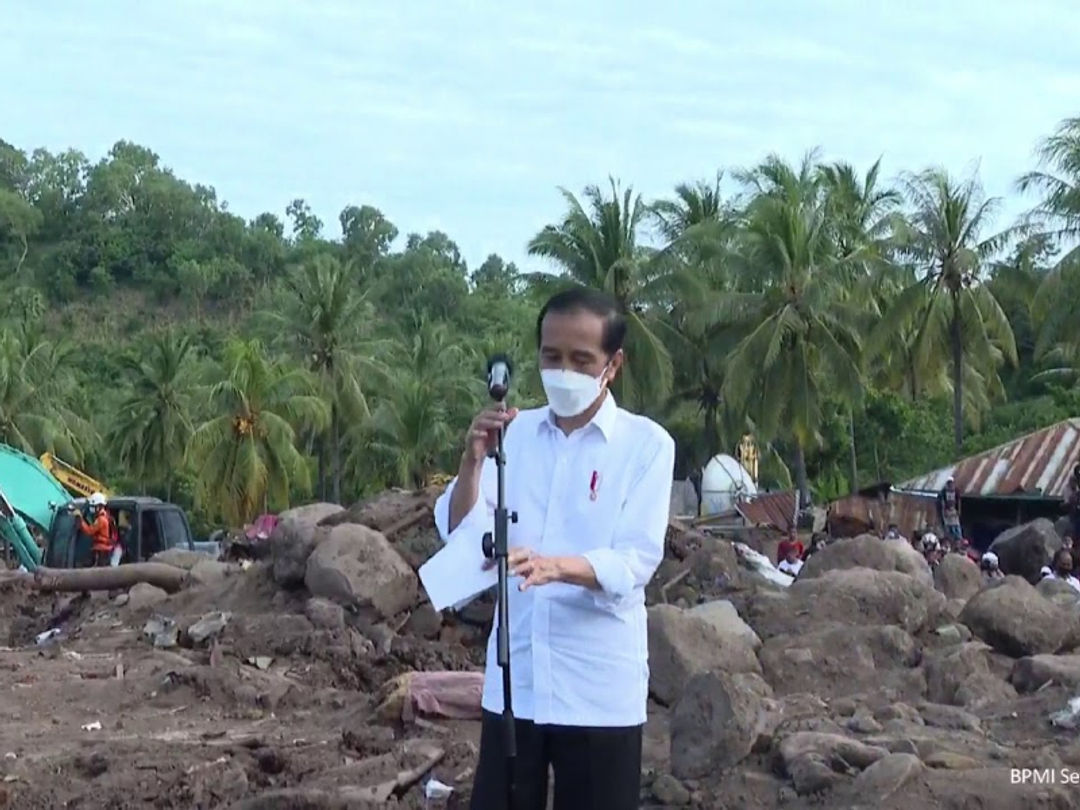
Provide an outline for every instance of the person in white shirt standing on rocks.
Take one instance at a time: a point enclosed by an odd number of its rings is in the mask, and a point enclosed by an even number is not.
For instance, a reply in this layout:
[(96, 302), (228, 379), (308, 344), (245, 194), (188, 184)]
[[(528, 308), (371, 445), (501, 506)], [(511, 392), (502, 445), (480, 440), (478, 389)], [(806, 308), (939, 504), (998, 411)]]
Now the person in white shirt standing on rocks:
[[(553, 296), (542, 309), (537, 322), (540, 373), (549, 406), (521, 411), (503, 406), (482, 411), (469, 427), (458, 473), (434, 507), (437, 527), (445, 543), (480, 543), (485, 532), (492, 530), (496, 495), (496, 467), (486, 454), (495, 446), (499, 426), (507, 426), (504, 438), (507, 509), (518, 512), (518, 522), (509, 525), (511, 694), (517, 729), (514, 810), (545, 810), (550, 769), (554, 774), (554, 810), (628, 810), (639, 807), (642, 736), (648, 693), (647, 631), (644, 589), (663, 557), (674, 469), (675, 442), (656, 422), (619, 408), (608, 388), (622, 367), (626, 320), (615, 300), (600, 292), (578, 286)], [(503, 810), (506, 797), (502, 686), (494, 627), (488, 642), (480, 752), (473, 785), (471, 810)]]

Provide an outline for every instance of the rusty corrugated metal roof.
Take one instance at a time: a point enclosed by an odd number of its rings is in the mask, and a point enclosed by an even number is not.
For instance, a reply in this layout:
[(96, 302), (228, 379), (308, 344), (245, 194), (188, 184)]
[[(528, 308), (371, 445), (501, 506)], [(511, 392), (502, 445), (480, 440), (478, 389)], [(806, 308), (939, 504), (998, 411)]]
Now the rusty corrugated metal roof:
[(757, 526), (772, 526), (786, 533), (794, 524), (797, 501), (797, 494), (794, 490), (774, 493), (763, 493), (736, 504), (736, 509), (748, 523)]
[(964, 496), (985, 496), (1038, 495), (1051, 498), (1064, 498), (1067, 481), (1074, 464), (1080, 462), (1080, 418), (1073, 418), (1032, 433), (1000, 446), (963, 460), (952, 466), (940, 469), (900, 485), (905, 490), (936, 491), (942, 489), (950, 476), (955, 478), (957, 488)]
[(828, 521), (831, 533), (842, 536), (853, 531), (871, 531), (882, 535), (890, 524), (895, 524), (904, 536), (910, 538), (918, 531), (936, 526), (938, 522), (936, 496), (891, 490), (887, 493), (888, 497), (878, 497), (856, 494), (845, 497), (831, 503), (828, 509)]

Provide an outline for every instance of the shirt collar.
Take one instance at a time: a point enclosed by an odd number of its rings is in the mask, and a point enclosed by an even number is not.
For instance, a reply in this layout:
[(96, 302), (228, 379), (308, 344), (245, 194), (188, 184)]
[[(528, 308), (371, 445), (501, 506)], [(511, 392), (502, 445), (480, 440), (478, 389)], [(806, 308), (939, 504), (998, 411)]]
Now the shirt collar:
[[(598, 428), (605, 441), (610, 441), (612, 437), (618, 412), (618, 407), (613, 394), (610, 390), (606, 390), (604, 398), (599, 409), (590, 421), (582, 429), (593, 427)], [(540, 428), (558, 429), (555, 414), (548, 408), (544, 419), (540, 421)]]

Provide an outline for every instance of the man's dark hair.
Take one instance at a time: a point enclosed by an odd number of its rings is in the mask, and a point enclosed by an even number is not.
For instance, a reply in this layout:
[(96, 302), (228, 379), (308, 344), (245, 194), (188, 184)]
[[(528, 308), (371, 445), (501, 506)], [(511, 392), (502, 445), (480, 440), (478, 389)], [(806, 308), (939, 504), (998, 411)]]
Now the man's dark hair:
[(606, 293), (584, 286), (573, 286), (557, 293), (547, 300), (541, 309), (536, 322), (536, 344), (540, 345), (542, 321), (549, 312), (564, 313), (586, 311), (603, 319), (602, 350), (610, 356), (623, 347), (627, 329), (626, 318), (618, 301)]

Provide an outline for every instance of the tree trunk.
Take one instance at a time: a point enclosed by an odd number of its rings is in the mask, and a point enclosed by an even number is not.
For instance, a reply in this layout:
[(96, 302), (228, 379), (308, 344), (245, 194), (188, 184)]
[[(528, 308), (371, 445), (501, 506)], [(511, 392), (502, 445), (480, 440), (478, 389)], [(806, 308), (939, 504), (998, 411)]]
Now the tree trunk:
[(190, 573), (181, 568), (163, 563), (144, 562), (111, 567), (68, 569), (56, 569), (40, 567), (34, 572), (34, 583), (39, 590), (49, 592), (71, 592), (97, 590), (127, 589), (138, 583), (148, 583), (171, 593), (179, 591), (188, 580)]
[(952, 298), (953, 308), (951, 328), (951, 335), (953, 370), (954, 398), (954, 430), (955, 448), (958, 453), (961, 449), (963, 437), (963, 392), (962, 385), (963, 369), (962, 365), (963, 355), (960, 314), (960, 302), (959, 293), (954, 293)]
[(718, 423), (718, 405), (711, 404), (706, 406), (704, 413), (704, 436), (707, 452), (706, 464), (716, 454), (720, 452), (719, 442), (720, 443)]
[(331, 411), (331, 439), (332, 491), (331, 503), (341, 504), (341, 485), (342, 471), (340, 441), (340, 416), (337, 406), (333, 405)]
[(28, 241), (25, 234), (21, 234), (22, 252), (16, 264), (13, 276), (18, 276), (22, 266), (28, 254)]
[(327, 458), (326, 445), (327, 443), (325, 434), (322, 434), (317, 437), (316, 442), (318, 447), (317, 452), (318, 481), (317, 486), (318, 496), (320, 500), (325, 502), (327, 499)]
[(858, 489), (858, 471), (855, 430), (854, 413), (853, 408), (849, 409), (850, 423), (850, 453), (851, 475), (851, 484), (850, 488), (853, 493)]
[(797, 488), (799, 497), (798, 507), (800, 510), (810, 505), (810, 494), (807, 475), (805, 455), (800, 440), (795, 439), (795, 460)]

